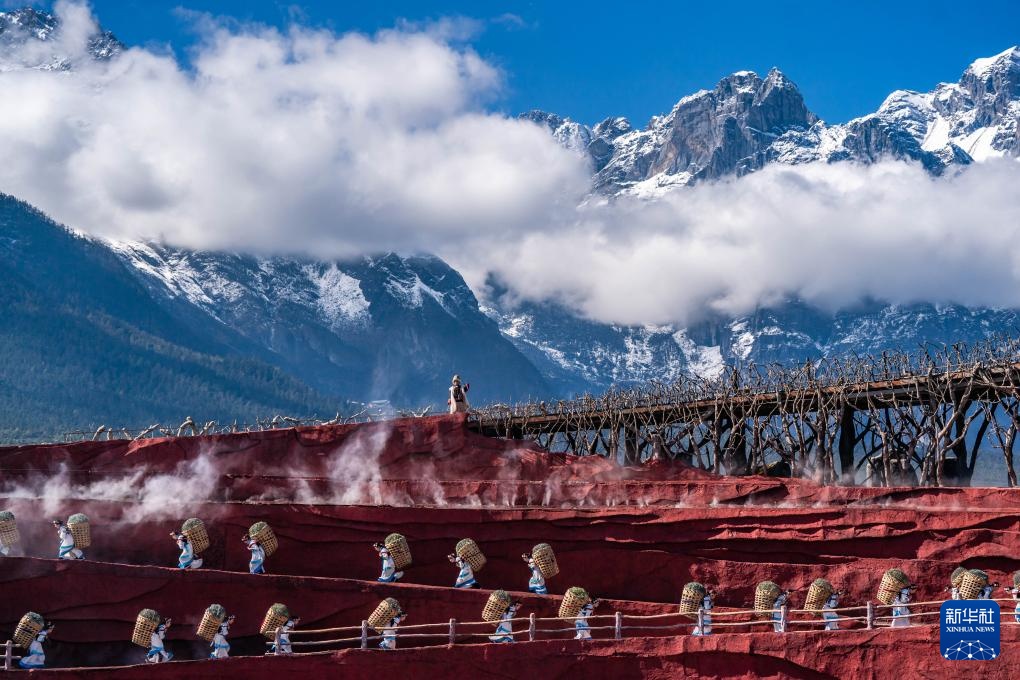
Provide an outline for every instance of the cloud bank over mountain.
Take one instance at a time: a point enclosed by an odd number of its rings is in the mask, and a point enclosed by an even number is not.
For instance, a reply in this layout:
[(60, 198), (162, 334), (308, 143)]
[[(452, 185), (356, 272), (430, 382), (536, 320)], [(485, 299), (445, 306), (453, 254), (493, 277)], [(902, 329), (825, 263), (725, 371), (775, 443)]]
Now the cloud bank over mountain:
[(478, 291), (491, 273), (522, 300), (557, 300), (595, 320), (629, 324), (692, 323), (709, 313), (738, 314), (794, 296), (831, 309), (869, 297), (891, 302), (950, 301), (979, 306), (1020, 306), (1020, 262), (1015, 248), (1020, 232), (1020, 164), (1013, 159), (992, 159), (934, 177), (917, 162), (887, 160), (868, 165), (845, 162), (768, 165), (743, 177), (705, 181), (648, 196), (592, 194), (592, 158), (562, 145), (542, 125), (492, 112), (504, 85), (500, 72), (462, 41), (462, 32), (407, 25), (373, 35), (336, 33), (294, 25), (285, 31), (206, 18), (196, 24), (203, 37), (187, 66), (156, 49), (129, 47), (111, 58), (96, 59), (89, 47), (99, 28), (86, 7), (67, 1), (56, 4), (60, 23), (49, 40), (3, 42), (0, 78), (0, 189), (38, 205), (57, 219), (87, 232), (117, 239), (160, 239), (185, 247), (339, 257), (390, 250), (437, 252), (462, 272)]

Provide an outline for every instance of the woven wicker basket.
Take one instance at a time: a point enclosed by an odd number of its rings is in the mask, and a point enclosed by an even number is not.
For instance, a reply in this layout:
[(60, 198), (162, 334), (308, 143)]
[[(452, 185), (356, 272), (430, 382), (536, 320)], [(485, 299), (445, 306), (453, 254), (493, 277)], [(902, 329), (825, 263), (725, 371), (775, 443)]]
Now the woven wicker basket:
[(0, 545), (7, 546), (12, 546), (20, 542), (20, 536), (14, 514), (9, 511), (0, 511)]
[(381, 632), (383, 628), (388, 626), (391, 620), (401, 611), (400, 606), (397, 600), (393, 598), (387, 598), (381, 602), (367, 619), (368, 624), (374, 629)]
[(252, 525), (249, 530), (249, 536), (257, 541), (263, 548), (267, 558), (275, 553), (278, 547), (277, 539), (271, 527), (265, 522), (260, 521)]
[(1020, 588), (1020, 570), (1017, 571), (1013, 573), (1013, 583), (1015, 588)]
[(894, 568), (886, 571), (881, 580), (877, 596), (877, 599), (883, 604), (890, 605), (902, 589), (910, 586), (910, 581), (903, 571)]
[(512, 601), (511, 597), (505, 590), (496, 590), (490, 594), (482, 613), (482, 619), (487, 622), (494, 623), (499, 622)]
[(397, 570), (402, 570), (408, 567), (412, 564), (411, 552), (406, 538), (402, 534), (393, 533), (386, 537), (384, 544), (394, 561), (394, 565)]
[(680, 606), (679, 610), (681, 614), (694, 617), (702, 605), (707, 592), (706, 588), (701, 584), (697, 582), (690, 582), (685, 585), (682, 592)]
[(286, 605), (279, 603), (274, 603), (267, 611), (259, 630), (261, 635), (270, 639), (274, 638), (276, 630), (285, 624), (290, 617), (290, 613)]
[(954, 569), (951, 575), (951, 583), (954, 588), (959, 588), (963, 576), (967, 573), (967, 569), (963, 567), (958, 567)]
[(558, 614), (559, 618), (572, 619), (576, 618), (582, 607), (591, 601), (589, 595), (584, 589), (577, 587), (571, 587), (566, 592), (560, 605)]
[(181, 533), (186, 536), (192, 547), (194, 553), (199, 554), (208, 549), (210, 543), (207, 531), (205, 526), (201, 519), (197, 518), (190, 518), (185, 521), (182, 526)]
[(67, 525), (74, 539), (75, 548), (82, 549), (90, 547), (91, 542), (90, 525), (87, 516), (81, 513), (77, 513), (68, 518)]
[(534, 546), (532, 553), (532, 557), (545, 579), (555, 577), (559, 572), (559, 567), (553, 550), (549, 544), (541, 543)]
[(220, 626), (226, 618), (227, 614), (225, 609), (222, 605), (216, 604), (211, 604), (205, 611), (197, 629), (197, 635), (206, 641), (211, 642), (218, 631)]
[(974, 569), (965, 573), (961, 579), (959, 587), (960, 595), (962, 599), (978, 599), (983, 589), (988, 583), (988, 577), (986, 573), (982, 571)]
[(771, 618), (775, 602), (782, 593), (781, 588), (773, 582), (767, 581), (763, 581), (758, 584), (755, 591), (754, 605), (758, 618), (765, 619)]
[(477, 544), (471, 539), (463, 539), (456, 544), (456, 554), (470, 565), (473, 571), (477, 572), (483, 569), (487, 561), (484, 555), (480, 550)]
[(805, 610), (815, 612), (820, 612), (823, 606), (834, 590), (830, 582), (823, 578), (819, 578), (812, 582), (808, 590), (805, 602)]
[(45, 624), (43, 617), (37, 613), (33, 612), (27, 612), (20, 620), (15, 631), (12, 639), (15, 644), (26, 649), (42, 629)]
[(138, 613), (131, 640), (133, 643), (144, 648), (149, 648), (151, 644), (151, 637), (160, 624), (161, 619), (159, 614), (155, 610), (149, 609), (143, 609)]

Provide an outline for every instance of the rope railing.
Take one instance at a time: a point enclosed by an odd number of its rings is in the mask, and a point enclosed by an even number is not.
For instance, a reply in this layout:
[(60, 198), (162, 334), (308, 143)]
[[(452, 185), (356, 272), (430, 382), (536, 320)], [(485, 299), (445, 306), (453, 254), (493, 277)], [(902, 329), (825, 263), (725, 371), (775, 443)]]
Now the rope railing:
[[(781, 608), (767, 610), (745, 609), (709, 610), (699, 609), (696, 614), (669, 612), (657, 614), (626, 614), (620, 613), (591, 615), (586, 620), (588, 632), (612, 631), (612, 638), (623, 639), (627, 631), (671, 631), (689, 628), (775, 627), (784, 633), (795, 627), (811, 629), (833, 623), (848, 622), (863, 623), (866, 629), (895, 627), (894, 621), (924, 619), (939, 615), (939, 610), (915, 611), (905, 614), (877, 614), (899, 607), (922, 608), (934, 606), (942, 607), (943, 599), (890, 605), (870, 603), (824, 610), (825, 614), (837, 614), (836, 618), (791, 618), (792, 614), (816, 617), (822, 612), (817, 610)], [(371, 643), (388, 637), (406, 640), (446, 639), (450, 645), (460, 642), (503, 637), (530, 641), (580, 630), (577, 626), (563, 627), (563, 623), (575, 619), (556, 617), (538, 617), (533, 614), (504, 621), (474, 621), (462, 622), (452, 619), (445, 623), (429, 623), (401, 626), (387, 634), (373, 633), (366, 620), (359, 626), (290, 631), (289, 636), (307, 636), (339, 632), (360, 632), (358, 636), (326, 640), (296, 641), (289, 643), (292, 647), (315, 648), (357, 643), (363, 650)], [(492, 627), (501, 623), (510, 623), (511, 631), (497, 633)], [(1005, 597), (988, 601), (1014, 605), (1018, 602)], [(276, 654), (281, 654), (280, 631), (276, 631)], [(750, 617), (746, 620), (719, 621), (718, 617)], [(1020, 625), (1015, 619), (1009, 620), (1003, 615), (1001, 623), (1005, 625)], [(683, 620), (677, 623), (652, 624), (670, 618)], [(480, 626), (490, 630), (475, 633), (469, 629)], [(863, 615), (838, 615), (864, 611)], [(611, 621), (613, 625), (591, 625)], [(637, 623), (627, 625), (628, 619)], [(525, 629), (517, 624), (528, 624)], [(310, 655), (321, 652), (303, 652)]]

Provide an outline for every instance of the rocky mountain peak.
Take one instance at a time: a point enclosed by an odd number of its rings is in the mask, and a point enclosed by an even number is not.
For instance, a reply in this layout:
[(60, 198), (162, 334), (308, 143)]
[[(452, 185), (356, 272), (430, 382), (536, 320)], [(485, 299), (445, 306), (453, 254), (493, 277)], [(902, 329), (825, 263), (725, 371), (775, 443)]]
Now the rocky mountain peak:
[[(72, 56), (60, 52), (56, 44), (60, 29), (60, 20), (56, 15), (29, 7), (0, 12), (0, 69), (8, 69), (13, 67), (34, 68), (49, 70), (65, 70), (71, 67)], [(112, 58), (123, 51), (126, 47), (109, 31), (99, 28), (96, 33), (88, 38), (86, 48), (88, 53), (93, 59), (104, 60)], [(39, 49), (42, 45), (53, 43), (53, 49)], [(25, 50), (26, 45), (34, 49)]]

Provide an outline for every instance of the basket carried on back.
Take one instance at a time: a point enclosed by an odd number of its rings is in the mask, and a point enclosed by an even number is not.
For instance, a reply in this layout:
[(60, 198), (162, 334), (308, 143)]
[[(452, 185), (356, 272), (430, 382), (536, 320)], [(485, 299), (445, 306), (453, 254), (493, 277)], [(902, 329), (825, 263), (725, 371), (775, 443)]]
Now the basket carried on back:
[(73, 537), (76, 548), (81, 549), (90, 547), (91, 542), (90, 529), (90, 525), (87, 516), (81, 513), (77, 513), (70, 516), (67, 522), (67, 526)]
[(408, 567), (412, 564), (411, 552), (406, 538), (402, 534), (393, 533), (386, 537), (384, 544), (394, 561), (394, 565), (397, 570), (402, 570)]
[(367, 619), (368, 624), (374, 629), (381, 632), (382, 629), (389, 626), (390, 621), (401, 611), (400, 606), (397, 600), (393, 598), (387, 598), (381, 602)]
[(290, 613), (286, 605), (279, 603), (274, 603), (267, 611), (259, 630), (261, 635), (270, 639), (274, 638), (276, 630), (284, 625), (290, 617)]
[(10, 547), (20, 542), (20, 535), (13, 512), (9, 511), (0, 511), (0, 545)]
[(769, 581), (763, 581), (758, 584), (755, 591), (754, 607), (757, 613), (758, 618), (765, 619), (771, 618), (774, 605), (776, 601), (782, 593), (781, 588), (773, 582)]
[(197, 636), (211, 643), (218, 631), (220, 626), (226, 619), (227, 613), (224, 607), (218, 604), (211, 604), (205, 611), (197, 629)]
[(470, 565), (474, 572), (480, 571), (485, 565), (487, 560), (473, 539), (463, 539), (456, 544), (456, 554)]
[(983, 589), (988, 583), (988, 575), (984, 572), (973, 568), (962, 576), (959, 587), (960, 595), (962, 599), (978, 599)]
[(199, 554), (205, 551), (209, 547), (210, 543), (207, 531), (205, 526), (201, 519), (197, 518), (189, 518), (184, 522), (180, 533), (184, 535), (190, 543), (195, 554)]
[(894, 568), (886, 571), (881, 580), (877, 596), (877, 599), (883, 604), (890, 605), (898, 595), (901, 590), (910, 586), (910, 580), (903, 571)]
[(1013, 582), (1014, 588), (1020, 588), (1020, 570), (1017, 571), (1013, 573)]
[(42, 629), (45, 624), (44, 618), (40, 614), (33, 612), (27, 612), (20, 620), (15, 631), (12, 640), (18, 646), (27, 648)]
[(544, 578), (548, 579), (555, 576), (559, 573), (559, 569), (555, 555), (550, 545), (545, 543), (541, 543), (534, 546), (532, 553), (532, 557)]
[(490, 594), (482, 613), (482, 619), (487, 622), (494, 623), (499, 622), (512, 602), (511, 596), (505, 590), (496, 590)]
[(267, 557), (275, 553), (278, 547), (277, 539), (272, 529), (266, 522), (261, 521), (252, 525), (249, 530), (249, 536), (257, 541), (263, 548)]
[(155, 610), (149, 609), (143, 609), (138, 613), (131, 640), (133, 643), (144, 648), (149, 648), (151, 644), (151, 636), (157, 629), (161, 621), (161, 617)]
[(697, 582), (689, 582), (683, 588), (679, 610), (681, 614), (693, 617), (697, 615), (698, 610), (702, 607), (704, 598), (707, 594), (707, 589), (701, 584)]
[(560, 618), (571, 619), (576, 618), (582, 607), (583, 607), (591, 601), (589, 595), (583, 588), (577, 587), (571, 587), (566, 592), (560, 605), (558, 615)]
[(822, 578), (817, 578), (809, 587), (806, 598), (804, 610), (815, 612), (820, 612), (823, 606), (834, 590), (830, 582)]
[(958, 567), (954, 569), (951, 575), (951, 583), (954, 588), (959, 588), (963, 576), (967, 573), (967, 569), (963, 567)]

